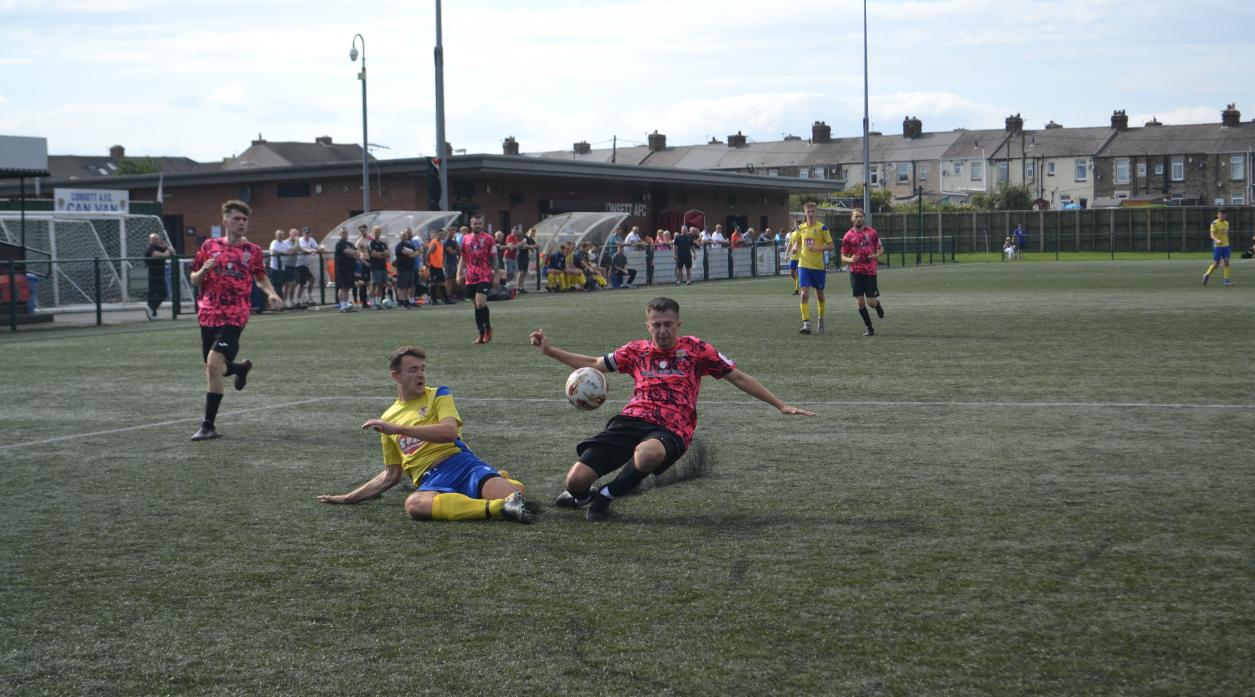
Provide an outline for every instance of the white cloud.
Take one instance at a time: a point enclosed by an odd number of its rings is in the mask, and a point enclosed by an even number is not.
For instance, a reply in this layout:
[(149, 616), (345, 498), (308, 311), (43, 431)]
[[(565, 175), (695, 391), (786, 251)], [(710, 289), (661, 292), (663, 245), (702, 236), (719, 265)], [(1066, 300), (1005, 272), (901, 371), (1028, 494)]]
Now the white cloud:
[(1169, 125), (1212, 123), (1219, 123), (1221, 119), (1220, 108), (1213, 106), (1180, 106), (1156, 112), (1146, 113), (1136, 113), (1129, 116), (1129, 126), (1141, 126), (1153, 119), (1157, 119), (1161, 123)]
[(246, 86), (240, 82), (234, 82), (214, 89), (207, 98), (208, 103), (215, 106), (233, 107), (247, 105), (249, 102)]

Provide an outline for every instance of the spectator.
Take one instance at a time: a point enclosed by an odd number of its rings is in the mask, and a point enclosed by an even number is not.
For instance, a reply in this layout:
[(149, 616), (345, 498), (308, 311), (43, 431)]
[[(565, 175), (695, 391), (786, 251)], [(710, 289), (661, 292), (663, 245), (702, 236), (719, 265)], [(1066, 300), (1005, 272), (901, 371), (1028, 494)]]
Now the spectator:
[(289, 300), (287, 276), (285, 266), (291, 262), (290, 256), (293, 249), (288, 241), (286, 233), (281, 229), (276, 229), (274, 233), (274, 239), (269, 247), (269, 278), (271, 285), (280, 295), (283, 301), (282, 307), (290, 307)]
[(675, 265), (675, 285), (680, 285), (682, 280), (687, 285), (691, 285), (691, 270), (693, 261), (692, 254), (693, 247), (697, 244), (694, 233), (694, 228), (686, 228), (682, 226), (679, 233), (672, 240), (673, 257)]
[(394, 248), (396, 276), (396, 289), (397, 301), (400, 307), (407, 309), (414, 305), (416, 287), (420, 254), (418, 247), (414, 243), (412, 230), (407, 227), (402, 230), (399, 241)]
[(745, 237), (738, 228), (735, 228), (729, 241), (731, 248), (741, 248), (745, 246)]
[(451, 229), (449, 234), (444, 241), (444, 249), (447, 303), (455, 303), (461, 300), (461, 287), (462, 279), (457, 278), (456, 272), (461, 253), (460, 242), (465, 233), (469, 233), (469, 227), (463, 226), (455, 232)]
[(501, 256), (505, 273), (505, 281), (503, 285), (507, 285), (512, 281), (516, 281), (518, 276), (518, 256), (523, 237), (521, 228), (512, 228), (510, 232), (504, 239)]
[(297, 245), (300, 252), (297, 269), (297, 297), (302, 305), (314, 305), (312, 291), (318, 277), (317, 266), (325, 249), (321, 246), (313, 236), (310, 229), (307, 225), (303, 229)]
[(358, 228), (359, 237), (355, 243), (355, 249), (357, 253), (357, 261), (355, 265), (355, 285), (354, 290), (357, 302), (365, 309), (370, 309), (368, 289), (370, 281), (370, 244), (369, 227), (365, 224), (360, 224)]
[(722, 225), (716, 224), (714, 231), (710, 234), (709, 245), (713, 248), (722, 248), (727, 241), (723, 229)]
[(640, 248), (643, 240), (639, 232), (639, 228), (637, 226), (633, 226), (624, 240), (624, 244), (633, 248)]
[[(610, 234), (605, 242), (601, 251), (601, 265), (608, 268), (612, 266), (613, 262), (613, 258), (618, 252), (625, 240), (621, 235), (621, 229), (617, 226), (612, 229)], [(634, 226), (631, 230), (633, 232), (638, 232), (638, 228)]]
[(149, 243), (144, 254), (148, 277), (147, 302), (147, 311), (146, 315), (149, 320), (158, 320), (157, 310), (163, 301), (167, 299), (167, 292), (165, 280), (165, 270), (167, 261), (174, 255), (173, 250), (167, 247), (161, 235), (154, 233), (149, 235)]
[(566, 244), (562, 244), (547, 255), (545, 263), (546, 291), (551, 292), (560, 292), (565, 291), (567, 286), (566, 277), (566, 261), (565, 256)]
[(1016, 250), (1016, 258), (1022, 257), (1023, 252), (1027, 244), (1027, 235), (1022, 223), (1018, 223), (1013, 233), (1015, 250)]
[(296, 228), (288, 229), (287, 242), (290, 248), (287, 256), (284, 261), (284, 267), (285, 285), (283, 291), (285, 306), (291, 308), (299, 306), (297, 299), (297, 293), (300, 285), (298, 272), (300, 248), (300, 233)]
[(611, 263), (611, 286), (614, 288), (632, 288), (637, 274), (636, 270), (629, 267), (627, 258), (621, 246), (612, 258)]
[(427, 248), (426, 267), (428, 271), (428, 282), (432, 305), (450, 302), (448, 294), (447, 281), (445, 271), (445, 229), (437, 229), (432, 232), (430, 241)]
[(390, 259), (390, 250), (383, 238), (382, 226), (375, 225), (372, 230), (372, 236), (369, 242), (369, 255), (370, 279), (369, 293), (372, 310), (383, 310), (382, 300), (389, 282), (388, 273), (388, 263)]
[(538, 246), (535, 238), (535, 229), (530, 227), (519, 243), (517, 249), (518, 253), (517, 260), (517, 276), (516, 287), (519, 293), (527, 294), (526, 283), (531, 260), (537, 253)]
[(590, 252), (591, 248), (591, 242), (585, 241), (580, 244), (579, 248), (573, 255), (573, 267), (579, 270), (582, 275), (582, 285), (585, 291), (596, 290), (597, 286), (596, 277), (597, 273), (593, 264)]
[(358, 258), (356, 248), (348, 238), (349, 234), (347, 227), (342, 226), (339, 231), (340, 238), (334, 249), (334, 269), (337, 298), (337, 309), (341, 312), (355, 312), (355, 307), (351, 296), (355, 287), (356, 266)]
[(1012, 260), (1016, 258), (1017, 252), (1016, 248), (1012, 240), (1012, 237), (1008, 236), (1003, 243), (1004, 260)]

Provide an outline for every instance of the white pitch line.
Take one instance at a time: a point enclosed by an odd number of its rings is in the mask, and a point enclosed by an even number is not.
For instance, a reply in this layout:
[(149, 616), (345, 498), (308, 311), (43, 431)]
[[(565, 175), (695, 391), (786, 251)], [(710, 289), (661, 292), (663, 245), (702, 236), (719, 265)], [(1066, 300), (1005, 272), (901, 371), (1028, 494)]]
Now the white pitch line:
[[(845, 400), (828, 400), (824, 401), (795, 401), (790, 403), (802, 406), (830, 406), (937, 407), (998, 408), (1095, 408), (1205, 410), (1255, 410), (1255, 404), (1216, 404), (1117, 402), (1069, 402), (979, 401)], [(114, 429), (72, 434), (19, 443), (0, 445), (0, 452), (15, 449), (99, 436), (103, 436), (202, 420), (199, 416), (140, 424)], [(225, 417), (262, 411), (287, 408), (320, 402), (343, 401), (368, 401), (386, 403), (387, 397), (349, 396), (325, 396), (281, 404), (235, 410), (220, 414)], [(551, 398), (485, 397), (458, 397), (457, 401), (468, 403), (545, 403), (564, 404), (567, 400)], [(725, 406), (738, 407), (764, 405), (756, 400), (702, 400), (698, 405), (703, 408)], [(623, 401), (611, 401), (606, 404), (623, 404)]]

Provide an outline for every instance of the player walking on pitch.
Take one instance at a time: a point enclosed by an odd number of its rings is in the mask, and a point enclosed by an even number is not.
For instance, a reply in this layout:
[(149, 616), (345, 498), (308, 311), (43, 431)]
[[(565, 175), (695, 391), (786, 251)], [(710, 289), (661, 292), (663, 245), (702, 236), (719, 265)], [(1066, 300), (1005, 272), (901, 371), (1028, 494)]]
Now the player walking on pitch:
[(403, 474), (409, 475), (418, 488), (405, 499), (405, 511), (411, 518), (419, 520), (464, 520), (505, 519), (527, 524), (533, 521), (533, 515), (524, 508), (522, 484), (478, 458), (460, 438), (462, 421), (448, 387), (429, 387), (426, 381), (426, 353), (420, 347), (409, 346), (396, 349), (389, 357), (391, 376), (397, 387), (397, 400), (380, 418), (367, 420), (361, 428), (379, 431), (385, 469), (371, 480), (346, 494), (317, 496), (319, 501), (331, 504), (353, 504), (376, 497), (399, 483)]
[[(555, 503), (559, 507), (576, 508), (588, 505), (587, 517), (590, 521), (607, 519), (612, 500), (630, 492), (650, 474), (659, 475), (680, 458), (691, 443), (697, 419), (696, 404), (703, 376), (726, 379), (739, 389), (789, 415), (813, 416), (812, 412), (786, 404), (750, 375), (737, 369), (735, 363), (706, 342), (694, 336), (680, 336), (681, 325), (678, 302), (660, 296), (647, 303), (646, 328), (651, 338), (630, 343), (600, 357), (576, 354), (554, 347), (540, 329), (531, 333), (530, 341), (542, 354), (573, 368), (591, 367), (604, 373), (618, 372), (633, 376), (635, 386), (632, 398), (619, 414), (611, 418), (602, 432), (576, 445), (579, 460), (567, 472), (564, 492)], [(598, 478), (619, 469), (619, 475), (607, 485), (593, 491), (592, 487)]]
[(885, 313), (879, 298), (877, 279), (878, 258), (884, 251), (875, 229), (864, 225), (865, 216), (862, 209), (856, 207), (851, 214), (852, 226), (844, 235), (841, 245), (841, 260), (850, 265), (850, 282), (859, 313), (866, 326), (864, 336), (874, 336), (875, 332), (866, 306), (871, 305), (879, 318), (883, 318)]
[(492, 284), (496, 259), (494, 237), (483, 229), (484, 224), (482, 214), (471, 218), (471, 230), (461, 241), (461, 253), (459, 261), (458, 276), (464, 278), (467, 294), (473, 294), (475, 319), (478, 330), (478, 338), (472, 344), (486, 344), (492, 340), (492, 330), (487, 299)]
[(1230, 273), (1230, 257), (1231, 249), (1229, 237), (1229, 225), (1225, 210), (1218, 210), (1216, 219), (1210, 225), (1209, 234), (1213, 244), (1213, 260), (1203, 276), (1202, 282), (1205, 287), (1211, 275), (1217, 267), (1223, 265), (1223, 272), (1224, 286), (1231, 286)]
[(835, 249), (831, 235), (826, 225), (817, 220), (817, 202), (809, 201), (804, 204), (805, 219), (794, 233), (793, 245), (798, 256), (798, 283), (801, 289), (800, 306), (802, 325), (799, 331), (803, 334), (811, 334), (811, 327), (809, 309), (809, 291), (813, 289), (816, 296), (818, 325), (817, 329), (820, 334), (824, 333), (825, 301), (824, 291), (826, 278), (825, 252)]
[(205, 411), (201, 426), (190, 440), (197, 441), (219, 438), (214, 422), (224, 393), (224, 377), (235, 376), (235, 390), (244, 389), (252, 361), (234, 362), (239, 349), (240, 336), (249, 319), (252, 287), (254, 279), (268, 297), (271, 309), (277, 310), (283, 308), (283, 300), (275, 291), (266, 273), (262, 249), (246, 239), (251, 208), (239, 200), (229, 200), (222, 205), (223, 224), (228, 236), (206, 240), (196, 254), (191, 266), (190, 282), (198, 289), (197, 314), (201, 332), (203, 357), (207, 382)]

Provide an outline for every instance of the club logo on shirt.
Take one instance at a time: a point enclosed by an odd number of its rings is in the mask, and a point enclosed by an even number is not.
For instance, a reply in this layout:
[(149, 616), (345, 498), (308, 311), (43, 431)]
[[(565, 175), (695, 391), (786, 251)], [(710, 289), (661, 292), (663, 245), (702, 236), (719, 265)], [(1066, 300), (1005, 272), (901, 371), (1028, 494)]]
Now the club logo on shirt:
[(425, 406), (419, 408), (418, 413), (418, 418), (424, 418), (427, 414), (428, 408)]
[(409, 456), (414, 454), (427, 444), (426, 442), (420, 439), (402, 435), (397, 437), (397, 445), (403, 455)]
[(242, 253), (242, 261), (244, 264), (248, 264), (251, 258), (251, 253), (247, 251)]
[(665, 360), (663, 360), (659, 362), (659, 368), (665, 371), (668, 367), (668, 362)]
[(678, 349), (675, 353), (677, 359), (681, 360), (687, 357), (687, 352), (683, 349)]

